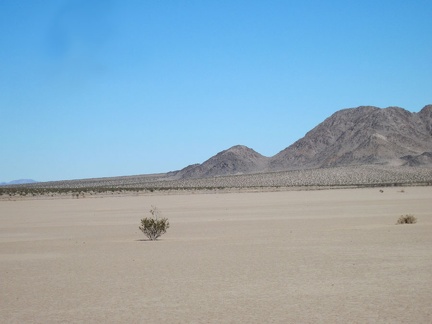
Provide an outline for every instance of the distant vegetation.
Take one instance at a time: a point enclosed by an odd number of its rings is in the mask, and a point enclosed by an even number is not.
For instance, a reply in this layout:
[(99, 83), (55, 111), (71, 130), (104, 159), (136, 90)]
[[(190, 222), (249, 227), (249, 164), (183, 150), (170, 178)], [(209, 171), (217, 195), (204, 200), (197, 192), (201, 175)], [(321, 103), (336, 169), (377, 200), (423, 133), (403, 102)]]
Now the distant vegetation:
[(332, 187), (388, 187), (399, 186), (432, 185), (432, 168), (422, 167), (393, 167), (371, 165), (367, 166), (357, 166), (286, 171), (214, 177), (195, 179), (173, 179), (170, 174), (146, 175), (106, 178), (48, 182), (0, 187), (0, 199), (27, 197), (47, 196), (58, 197), (67, 197), (78, 199), (100, 195), (113, 195), (150, 194), (154, 192), (212, 190), (239, 189), (258, 190), (294, 188), (313, 189)]
[(417, 220), (415, 216), (411, 215), (404, 215), (400, 216), (396, 224), (413, 224), (417, 222)]

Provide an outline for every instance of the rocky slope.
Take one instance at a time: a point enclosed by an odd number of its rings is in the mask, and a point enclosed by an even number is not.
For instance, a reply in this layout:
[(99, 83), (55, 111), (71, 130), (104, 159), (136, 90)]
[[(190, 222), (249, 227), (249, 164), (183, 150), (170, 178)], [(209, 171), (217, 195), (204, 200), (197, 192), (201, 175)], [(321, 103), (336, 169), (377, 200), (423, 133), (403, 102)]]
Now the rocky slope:
[(185, 178), (195, 178), (230, 175), (254, 173), (259, 172), (267, 168), (268, 158), (245, 146), (237, 145), (219, 153), (201, 164), (197, 164), (191, 165), (179, 171), (172, 174), (176, 179)]
[(410, 164), (404, 156), (413, 156), (419, 166), (423, 161), (427, 163), (427, 159), (415, 158), (427, 152), (432, 152), (432, 105), (424, 107), (419, 113), (412, 113), (401, 108), (393, 107), (382, 109), (375, 107), (361, 107), (342, 110), (337, 112), (309, 132), (301, 139), (271, 158), (270, 165), (270, 170), (282, 170), (302, 168), (315, 168), (348, 165), (377, 164), (397, 165)]
[(427, 105), (418, 113), (413, 113), (398, 107), (381, 108), (366, 106), (340, 110), (315, 127), (304, 136), (293, 144), (272, 157), (267, 158), (247, 147), (238, 145), (217, 154), (203, 163), (189, 166), (181, 170), (170, 174), (173, 178), (180, 179), (209, 177), (230, 175), (303, 169), (359, 165), (420, 166), (425, 165), (432, 166), (432, 105)]

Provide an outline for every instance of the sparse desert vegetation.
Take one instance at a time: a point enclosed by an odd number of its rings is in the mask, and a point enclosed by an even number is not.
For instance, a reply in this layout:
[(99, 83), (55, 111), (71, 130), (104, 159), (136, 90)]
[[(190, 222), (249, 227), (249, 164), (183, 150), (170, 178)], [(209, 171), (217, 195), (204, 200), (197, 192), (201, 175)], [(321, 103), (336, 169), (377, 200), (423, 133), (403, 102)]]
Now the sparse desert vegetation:
[(396, 224), (415, 224), (417, 222), (417, 218), (413, 215), (401, 215), (397, 221)]
[[(0, 299), (1, 323), (98, 322), (135, 323), (144, 321), (152, 323), (265, 323), (271, 321), (279, 323), (345, 323), (349, 322), (428, 323), (432, 317), (431, 301), (432, 231), (432, 187), (422, 186), (408, 188), (405, 194), (399, 194), (399, 188), (387, 188), (382, 195), (377, 188), (294, 191), (240, 192), (235, 191), (210, 194), (203, 192), (185, 192), (169, 195), (157, 190), (150, 194), (117, 196), (109, 194), (92, 199), (88, 191), (83, 198), (54, 199), (50, 196), (12, 201), (0, 200), (0, 272), (2, 276), (2, 294), (5, 298)], [(156, 244), (143, 243), (143, 233), (137, 228), (143, 215), (143, 206), (158, 205), (172, 225)], [(394, 225), (402, 207), (420, 220), (418, 224), (404, 227)]]
[(100, 195), (124, 195), (191, 190), (256, 190), (260, 191), (273, 190), (308, 189), (317, 189), (331, 187), (380, 187), (432, 185), (432, 168), (424, 167), (393, 167), (374, 165), (367, 166), (355, 166), (331, 168), (311, 169), (263, 173), (251, 174), (244, 174), (196, 179), (175, 179), (169, 173), (165, 174), (145, 175), (92, 179), (46, 182), (22, 185), (0, 187), (0, 198), (7, 199), (41, 196), (82, 198)]
[(141, 226), (138, 227), (149, 240), (157, 240), (161, 235), (165, 234), (170, 225), (168, 219), (160, 217), (160, 211), (156, 206), (152, 206), (150, 210), (151, 217), (146, 217), (141, 220)]

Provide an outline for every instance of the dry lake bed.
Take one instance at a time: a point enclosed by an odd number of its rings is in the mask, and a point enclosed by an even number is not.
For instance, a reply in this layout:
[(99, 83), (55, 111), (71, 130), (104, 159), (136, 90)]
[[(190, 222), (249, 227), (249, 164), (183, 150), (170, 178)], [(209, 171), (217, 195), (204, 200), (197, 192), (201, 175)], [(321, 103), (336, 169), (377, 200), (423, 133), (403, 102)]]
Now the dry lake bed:
[[(0, 201), (0, 323), (376, 323), (432, 323), (432, 187), (393, 188), (380, 188), (273, 192), (152, 195), (74, 199), (42, 199), (11, 201)], [(146, 241), (138, 228), (141, 218), (148, 216), (151, 205), (157, 206), (172, 226), (158, 241)], [(412, 225), (395, 225), (399, 215), (413, 214), (419, 221)]]

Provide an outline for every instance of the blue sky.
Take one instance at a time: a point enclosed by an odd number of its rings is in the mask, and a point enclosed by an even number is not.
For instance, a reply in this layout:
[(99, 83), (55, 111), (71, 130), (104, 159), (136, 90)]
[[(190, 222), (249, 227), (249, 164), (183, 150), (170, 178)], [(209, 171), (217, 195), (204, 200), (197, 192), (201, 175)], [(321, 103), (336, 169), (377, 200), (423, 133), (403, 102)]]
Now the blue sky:
[(290, 145), (323, 120), (338, 110), (362, 105), (399, 106), (413, 112), (432, 102), (432, 1), (408, 1), (315, 1), (194, 0), (185, 1), (0, 0), (0, 181), (27, 178), (43, 181), (165, 172), (180, 169), (192, 163), (200, 163), (218, 152), (238, 144), (246, 145), (267, 156), (271, 156)]

